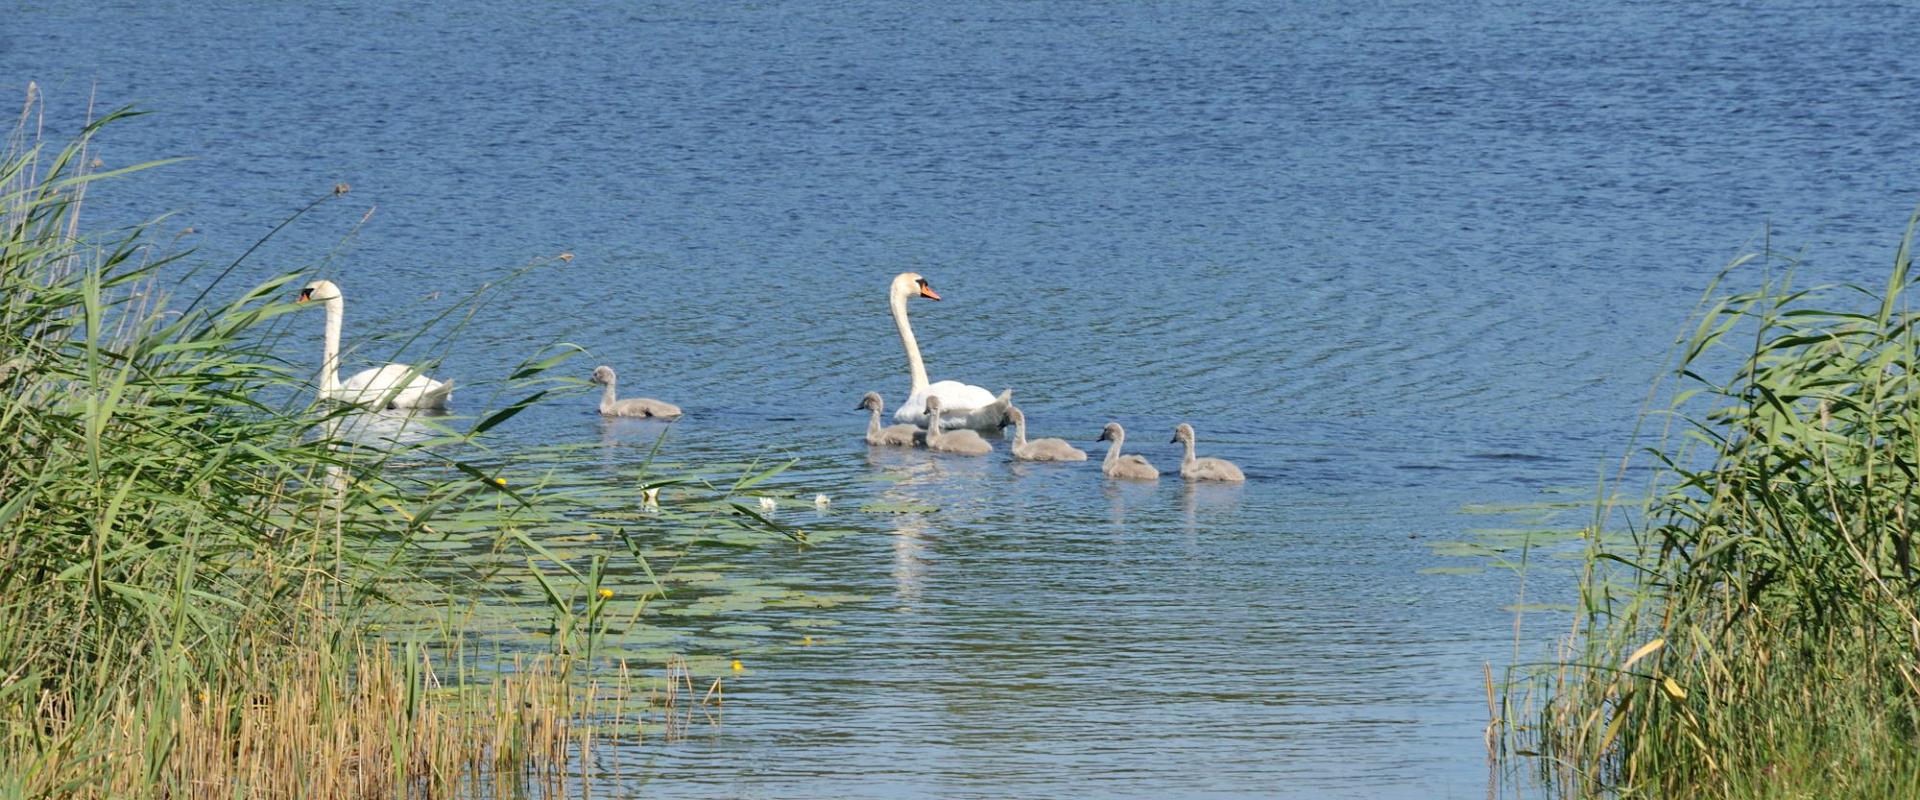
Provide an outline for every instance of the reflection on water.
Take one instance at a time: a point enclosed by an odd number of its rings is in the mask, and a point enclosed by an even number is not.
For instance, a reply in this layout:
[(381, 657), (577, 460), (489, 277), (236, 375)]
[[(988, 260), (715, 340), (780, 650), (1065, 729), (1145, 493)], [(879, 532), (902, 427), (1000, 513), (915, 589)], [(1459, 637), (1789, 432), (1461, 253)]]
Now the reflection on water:
[(377, 450), (417, 445), (435, 437), (451, 435), (455, 433), (446, 425), (454, 418), (449, 412), (426, 409), (395, 409), (373, 410), (348, 408), (326, 420), (320, 431), (328, 439), (345, 444)]
[[(640, 745), (648, 794), (675, 796), (1482, 796), (1483, 668), (1512, 654), (1512, 573), (1421, 574), (1461, 562), (1426, 545), (1495, 524), (1454, 510), (1591, 486), (1596, 463), (1617, 454), (1662, 352), (1707, 276), (1765, 221), (1798, 252), (1808, 281), (1874, 283), (1913, 201), (1893, 169), (1920, 149), (1908, 96), (1920, 73), (1900, 36), (1920, 11), (1907, 5), (1339, 3), (1038, 4), (993, 0), (925, 9), (886, 3), (374, 4), (348, 1), (237, 15), (223, 3), (34, 3), (8, 9), (0, 74), (40, 81), (53, 133), (90, 107), (136, 102), (158, 114), (104, 134), (107, 161), (191, 156), (148, 177), (89, 191), (89, 215), (107, 225), (175, 210), (209, 259), (237, 257), (309, 196), (346, 179), (355, 187), (285, 229), (233, 273), (241, 286), (318, 258), (355, 293), (353, 330), (432, 340), (447, 299), (542, 255), (575, 254), (494, 294), (435, 370), (463, 386), (460, 414), (482, 414), (483, 390), (547, 342), (577, 342), (633, 382), (688, 409), (677, 423), (595, 419), (589, 397), (535, 406), (498, 428), (503, 462), (539, 445), (593, 445), (552, 467), (567, 478), (626, 479), (639, 469), (722, 480), (798, 460), (760, 490), (834, 497), (820, 529), (815, 547), (744, 536), (707, 550), (681, 525), (675, 491), (632, 526), (706, 582), (733, 586), (707, 615), (647, 614), (626, 646), (716, 660), (748, 652), (756, 667), (730, 685), (725, 734)], [(898, 403), (908, 377), (884, 296), (893, 273), (920, 271), (945, 299), (915, 303), (913, 322), (933, 377), (1014, 389), (1038, 436), (1065, 436), (1096, 460), (1054, 467), (965, 458), (865, 449), (850, 400), (873, 388)], [(1145, 433), (1188, 420), (1206, 433), (1206, 451), (1247, 469), (1244, 487), (1107, 482), (1090, 439), (1110, 419)], [(418, 443), (441, 421), (376, 413), (341, 423), (343, 440)], [(1159, 432), (1127, 445), (1165, 468), (1180, 456)], [(624, 564), (618, 543), (567, 542), (565, 552)], [(691, 577), (666, 608), (695, 606)], [(1529, 598), (1557, 591), (1551, 579), (1529, 578)]]
[(938, 499), (926, 490), (940, 480), (939, 457), (925, 451), (890, 447), (868, 447), (866, 462), (876, 469), (883, 484), (875, 499), (878, 506), (892, 512), (890, 531), (891, 536), (893, 592), (898, 610), (915, 611), (931, 560), (931, 545), (926, 513), (919, 510), (936, 508)]
[(664, 443), (675, 421), (647, 418), (618, 417), (598, 415), (598, 426), (602, 447), (651, 447)]
[(1244, 483), (1195, 482), (1183, 481), (1181, 492), (1181, 506), (1187, 533), (1197, 536), (1203, 509), (1208, 520), (1230, 520), (1237, 516), (1245, 488)]
[(1101, 490), (1108, 503), (1109, 512), (1108, 521), (1114, 526), (1123, 527), (1128, 523), (1128, 508), (1151, 502), (1159, 492), (1161, 483), (1157, 481), (1137, 481), (1113, 479), (1102, 476)]
[(925, 577), (931, 562), (931, 551), (927, 523), (917, 514), (902, 514), (892, 529), (892, 547), (894, 591), (897, 610), (915, 612)]

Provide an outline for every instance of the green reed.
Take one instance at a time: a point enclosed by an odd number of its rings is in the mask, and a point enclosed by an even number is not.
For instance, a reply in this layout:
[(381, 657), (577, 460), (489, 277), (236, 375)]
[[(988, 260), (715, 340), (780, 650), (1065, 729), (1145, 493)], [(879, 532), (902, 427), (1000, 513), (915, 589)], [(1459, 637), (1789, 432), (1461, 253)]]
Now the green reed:
[[(1920, 573), (1915, 562), (1915, 524), (1920, 521), (1920, 350), (1909, 300), (1915, 215), (1903, 237), (1884, 290), (1849, 286), (1796, 289), (1790, 264), (1776, 277), (1771, 252), (1738, 260), (1721, 275), (1678, 345), (1672, 406), (1653, 417), (1666, 431), (1644, 454), (1654, 466), (1650, 500), (1635, 509), (1601, 506), (1593, 529), (1576, 622), (1554, 662), (1510, 681), (1497, 709), (1494, 754), (1512, 769), (1531, 763), (1556, 795), (1579, 797), (1892, 797), (1920, 795)], [(1634, 529), (1630, 546), (1607, 544), (1598, 534), (1617, 513)], [(1717, 288), (1732, 275), (1764, 272), (1758, 288), (1728, 295)]]
[[(537, 499), (504, 485), (471, 460), (486, 453), (482, 436), (567, 381), (549, 374), (578, 348), (560, 347), (530, 359), (499, 385), (516, 398), (472, 422), (414, 420), (430, 433), (408, 443), (346, 439), (363, 413), (313, 401), (312, 365), (289, 365), (273, 353), (292, 319), (293, 272), (247, 287), (225, 287), (223, 272), (191, 304), (170, 306), (161, 273), (183, 259), (162, 249), (146, 227), (84, 235), (79, 213), (89, 186), (165, 162), (98, 171), (88, 149), (101, 130), (133, 115), (122, 110), (90, 123), (71, 143), (53, 148), (29, 134), (26, 116), (0, 152), (0, 796), (173, 796), (200, 794), (209, 780), (238, 795), (249, 785), (301, 786), (285, 776), (315, 775), (298, 793), (316, 797), (451, 791), (450, 775), (431, 772), (457, 762), (511, 776), (534, 759), (566, 759), (567, 743), (530, 745), (533, 728), (507, 726), (482, 736), (473, 720), (451, 722), (441, 701), (437, 726), (379, 732), (397, 720), (384, 705), (404, 700), (419, 714), (425, 680), (419, 654), (368, 646), (362, 634), (368, 614), (417, 577), (415, 548), (445, 518), (517, 531), (539, 515)], [(517, 696), (480, 712), (517, 718), (532, 705)], [(371, 747), (387, 742), (384, 782), (370, 782)], [(541, 712), (557, 720), (571, 712), (565, 703), (544, 703)], [(568, 697), (564, 680), (539, 690)]]
[[(288, 363), (275, 354), (295, 324), (312, 331), (319, 321), (288, 301), (303, 277), (292, 271), (251, 286), (226, 285), (253, 249), (200, 282), (189, 303), (171, 303), (172, 271), (195, 272), (145, 227), (85, 234), (79, 214), (89, 186), (166, 162), (99, 171), (88, 150), (101, 131), (134, 115), (117, 111), (89, 124), (72, 142), (53, 148), (31, 135), (32, 91), (25, 116), (0, 152), (0, 797), (367, 796), (572, 796), (585, 791), (595, 744), (638, 722), (649, 703), (626, 706), (635, 681), (625, 662), (599, 655), (608, 638), (638, 627), (648, 601), (667, 592), (643, 553), (652, 547), (739, 546), (739, 537), (804, 544), (807, 537), (751, 510), (740, 497), (787, 467), (752, 470), (727, 484), (643, 468), (631, 487), (572, 476), (579, 448), (496, 451), (489, 432), (583, 381), (556, 373), (582, 349), (559, 343), (528, 356), (499, 381), (462, 381), (467, 404), (491, 383), (492, 396), (474, 418), (407, 417), (404, 436), (388, 429), (395, 419), (314, 400), (314, 363)], [(545, 652), (470, 641), (468, 627), (522, 601), (534, 585), (549, 605)], [(443, 349), (492, 294), (538, 261), (454, 305), (399, 349)], [(668, 659), (665, 705), (714, 702), (720, 685), (695, 698), (687, 660)], [(340, 186), (290, 215), (274, 232), (347, 192)], [(495, 559), (447, 560), (448, 544)], [(548, 546), (562, 541), (599, 543), (563, 554)], [(651, 589), (613, 588), (642, 573)], [(389, 629), (404, 645), (380, 642)], [(431, 365), (432, 351), (408, 359)]]

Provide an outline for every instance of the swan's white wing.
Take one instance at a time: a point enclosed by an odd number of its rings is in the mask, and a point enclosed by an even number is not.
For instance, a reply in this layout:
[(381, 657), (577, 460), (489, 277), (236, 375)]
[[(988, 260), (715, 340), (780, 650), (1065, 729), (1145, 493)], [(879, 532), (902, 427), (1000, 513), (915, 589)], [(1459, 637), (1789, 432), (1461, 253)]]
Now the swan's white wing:
[(986, 388), (948, 380), (930, 384), (924, 392), (915, 392), (896, 411), (894, 418), (896, 422), (924, 425), (926, 420), (925, 403), (928, 396), (940, 397), (943, 419), (951, 421), (965, 417), (975, 410), (994, 404), (998, 398)]
[(412, 368), (397, 364), (389, 364), (374, 368), (370, 368), (354, 374), (343, 381), (340, 386), (343, 393), (355, 395), (392, 391), (400, 384), (416, 374)]
[(343, 381), (336, 395), (337, 399), (361, 405), (380, 404), (400, 408), (443, 408), (450, 396), (452, 384), (437, 381), (420, 374), (413, 367), (397, 364), (388, 364), (380, 367), (361, 371)]
[(452, 382), (443, 382), (416, 375), (401, 392), (388, 403), (394, 408), (413, 408), (444, 409), (449, 401), (453, 386)]

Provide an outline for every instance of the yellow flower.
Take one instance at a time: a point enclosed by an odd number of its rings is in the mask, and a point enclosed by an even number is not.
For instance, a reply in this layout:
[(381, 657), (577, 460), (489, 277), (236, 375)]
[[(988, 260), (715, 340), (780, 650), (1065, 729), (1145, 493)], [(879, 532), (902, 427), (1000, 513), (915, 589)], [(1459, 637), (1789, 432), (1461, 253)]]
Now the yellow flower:
[(598, 596), (603, 600), (611, 599), (615, 593), (611, 589), (605, 588), (598, 589)]
[(199, 701), (203, 704), (207, 703), (209, 699), (209, 693), (202, 689), (198, 694)]
[(803, 646), (810, 646), (814, 643), (810, 635), (805, 635), (807, 636), (803, 636), (802, 642), (801, 642)]
[(741, 672), (745, 669), (741, 661), (737, 659), (731, 660), (731, 670), (735, 672)]
[(497, 477), (492, 479), (492, 482), (497, 486), (502, 487), (506, 487), (506, 481), (502, 478)]

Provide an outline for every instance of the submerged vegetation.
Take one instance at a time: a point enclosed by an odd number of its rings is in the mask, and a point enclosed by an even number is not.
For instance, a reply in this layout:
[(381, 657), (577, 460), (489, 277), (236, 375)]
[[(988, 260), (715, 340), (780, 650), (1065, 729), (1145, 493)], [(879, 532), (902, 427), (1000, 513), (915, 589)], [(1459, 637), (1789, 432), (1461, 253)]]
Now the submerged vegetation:
[[(291, 272), (236, 291), (212, 276), (189, 303), (168, 296), (161, 271), (181, 264), (140, 226), (102, 236), (82, 233), (79, 208), (90, 185), (156, 164), (97, 172), (88, 144), (125, 112), (95, 120), (69, 145), (50, 149), (24, 120), (0, 154), (0, 797), (172, 797), (211, 794), (329, 797), (574, 794), (594, 763), (597, 740), (637, 736), (642, 713), (718, 703), (725, 658), (703, 669), (672, 653), (633, 666), (605, 652), (606, 637), (630, 631), (673, 574), (646, 559), (682, 557), (700, 541), (750, 535), (769, 542), (807, 538), (752, 511), (735, 497), (783, 468), (764, 469), (718, 489), (693, 477), (625, 476), (624, 497), (667, 486), (709, 496), (672, 511), (622, 517), (605, 498), (505, 464), (484, 445), (485, 434), (568, 381), (550, 373), (578, 349), (564, 346), (530, 359), (499, 385), (520, 398), (470, 420), (397, 418), (316, 402), (308, 368), (275, 355), (300, 276)], [(493, 581), (507, 574), (523, 591), (500, 607), (537, 609), (523, 625), (539, 635), (481, 658), (466, 634)], [(459, 548), (486, 556), (427, 571), (423, 555)], [(614, 560), (650, 587), (614, 586)], [(566, 536), (602, 545), (589, 552), (556, 553)], [(760, 587), (763, 601), (810, 598)], [(706, 596), (685, 591), (682, 608)]]
[[(1797, 290), (1788, 269), (1751, 290), (1724, 296), (1716, 290), (1680, 345), (1667, 437), (1646, 453), (1655, 460), (1651, 500), (1635, 512), (1630, 543), (1602, 542), (1608, 507), (1593, 528), (1575, 627), (1553, 663), (1510, 683), (1495, 721), (1504, 727), (1495, 752), (1511, 766), (1531, 763), (1556, 795), (1572, 797), (1910, 797), (1920, 793), (1920, 580), (1916, 536), (1920, 515), (1920, 313), (1912, 310), (1911, 250), (1918, 215), (1908, 228), (1884, 291), (1846, 286)], [(1725, 275), (1771, 269), (1772, 255), (1737, 260)]]

